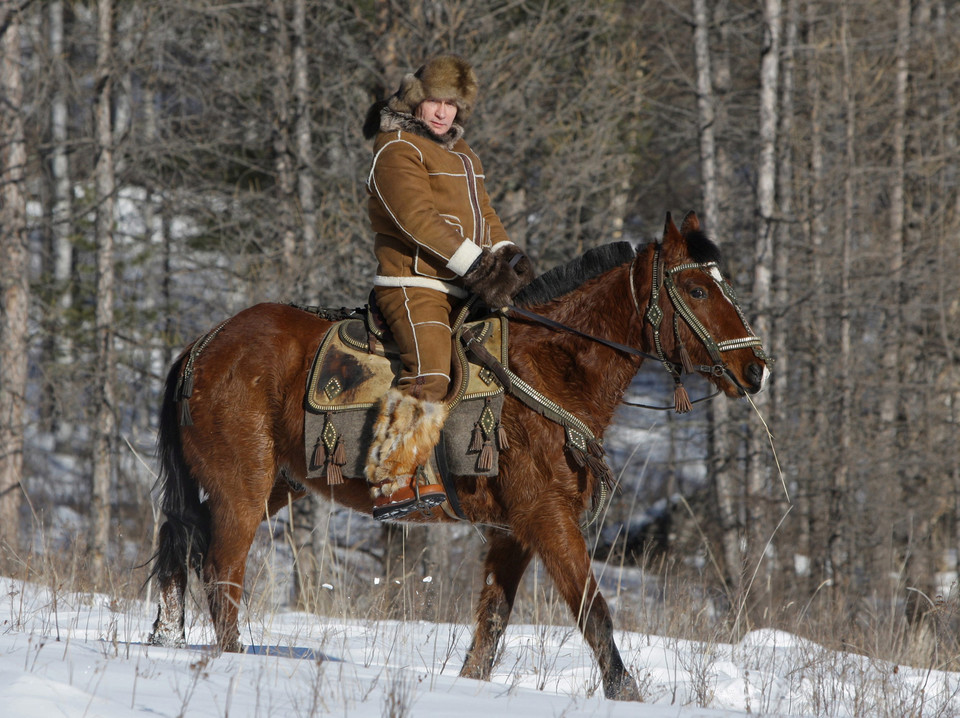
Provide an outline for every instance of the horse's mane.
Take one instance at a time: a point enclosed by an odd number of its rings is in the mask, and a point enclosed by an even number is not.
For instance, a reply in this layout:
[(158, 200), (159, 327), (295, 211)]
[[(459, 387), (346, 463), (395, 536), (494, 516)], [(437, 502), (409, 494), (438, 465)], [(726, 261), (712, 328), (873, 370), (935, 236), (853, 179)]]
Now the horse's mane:
[(693, 261), (702, 264), (714, 262), (722, 266), (722, 260), (719, 247), (700, 230), (689, 231), (686, 237), (688, 252)]
[(546, 303), (572, 291), (591, 279), (633, 259), (636, 253), (630, 242), (621, 241), (600, 246), (589, 250), (582, 255), (565, 264), (557, 266), (536, 278), (513, 299), (518, 306), (532, 306)]

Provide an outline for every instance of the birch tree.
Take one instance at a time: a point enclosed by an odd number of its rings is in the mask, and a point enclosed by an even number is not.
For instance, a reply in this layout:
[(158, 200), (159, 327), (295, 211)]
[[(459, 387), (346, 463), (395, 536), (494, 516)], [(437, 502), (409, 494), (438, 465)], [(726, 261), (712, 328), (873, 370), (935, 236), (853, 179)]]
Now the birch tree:
[(23, 116), (24, 89), (21, 74), (21, 15), (18, 9), (4, 8), (0, 41), (0, 93), (4, 97), (0, 107), (0, 254), (3, 258), (0, 280), (2, 303), (0, 307), (0, 548), (5, 544), (17, 547), (19, 536), (19, 513), (22, 493), (25, 414), (28, 373), (28, 342), (29, 258), (26, 221), (26, 167), (27, 157)]
[(855, 79), (850, 38), (849, 10), (847, 0), (840, 0), (839, 46), (841, 57), (841, 98), (844, 114), (843, 118), (844, 136), (843, 146), (844, 174), (842, 197), (843, 216), (839, 268), (839, 355), (840, 415), (833, 430), (836, 437), (835, 468), (830, 494), (832, 500), (829, 518), (829, 553), (831, 585), (836, 596), (843, 596), (851, 583), (850, 569), (855, 545), (851, 538), (852, 531), (849, 523), (844, 520), (850, 511), (851, 471), (851, 418), (853, 409), (852, 362), (852, 333), (850, 307), (850, 281), (852, 269), (856, 196), (855, 192), (857, 99), (854, 88)]
[[(72, 286), (73, 250), (72, 190), (68, 146), (68, 101), (67, 70), (65, 63), (64, 5), (62, 0), (52, 0), (48, 7), (50, 53), (53, 85), (50, 106), (51, 147), (49, 161), (52, 202), (50, 221), (51, 258), (54, 300), (50, 309), (53, 315), (51, 343), (54, 363), (64, 367), (73, 361), (73, 344), (70, 332), (66, 330), (66, 318), (73, 304)], [(68, 439), (72, 429), (70, 421), (54, 415), (53, 421), (58, 440), (62, 442)]]
[[(825, 193), (827, 185), (823, 98), (820, 80), (821, 53), (812, 50), (808, 55), (805, 69), (809, 135), (808, 174), (804, 234), (809, 248), (811, 285), (822, 290), (828, 285), (826, 254), (828, 234), (826, 212), (827, 201)], [(800, 496), (806, 499), (806, 512), (802, 514), (800, 532), (804, 539), (800, 548), (810, 561), (808, 590), (812, 594), (828, 574), (828, 561), (825, 554), (830, 531), (829, 498), (832, 488), (825, 472), (823, 451), (804, 452), (802, 462), (798, 463)], [(826, 308), (822, 302), (811, 302), (812, 307), (807, 320), (811, 345), (810, 392), (814, 400), (806, 415), (812, 428), (809, 440), (817, 447), (827, 448), (830, 428), (830, 398)], [(806, 46), (818, 49), (823, 44), (818, 31), (819, 3), (815, 0), (807, 0), (805, 7)]]
[[(706, 0), (693, 0), (695, 70), (696, 74), (701, 197), (708, 231), (717, 234), (721, 232), (722, 222), (720, 212), (721, 201), (717, 178), (718, 166), (716, 139), (717, 116), (710, 43), (711, 22)], [(727, 579), (735, 592), (739, 591), (743, 564), (740, 535), (741, 518), (740, 483), (734, 463), (728, 460), (734, 452), (734, 440), (729, 423), (730, 411), (725, 402), (713, 402), (710, 406), (710, 463), (712, 480), (717, 499), (723, 554), (726, 565)]]
[(116, 431), (114, 321), (114, 219), (115, 197), (114, 138), (111, 118), (114, 70), (113, 61), (113, 0), (97, 0), (98, 21), (96, 83), (97, 90), (95, 114), (97, 156), (95, 170), (96, 202), (96, 259), (97, 271), (95, 329), (96, 350), (94, 431), (93, 464), (91, 487), (90, 549), (91, 569), (96, 580), (102, 579), (106, 564), (111, 532), (111, 492), (115, 470), (115, 437)]
[[(752, 293), (756, 314), (754, 329), (760, 337), (770, 337), (775, 248), (773, 240), (777, 222), (775, 214), (777, 164), (777, 143), (780, 49), (782, 14), (780, 0), (765, 0), (763, 6), (763, 42), (760, 72), (759, 105), (759, 154), (757, 176), (757, 235), (755, 243), (754, 274)], [(768, 490), (770, 475), (766, 449), (768, 440), (761, 427), (752, 426), (749, 436), (747, 501), (750, 518), (749, 532), (751, 561), (749, 567), (753, 570), (762, 559), (766, 543), (775, 524), (768, 515), (770, 494)], [(761, 393), (753, 401), (762, 415), (768, 406), (769, 393)]]
[(272, 96), (274, 117), (274, 152), (279, 211), (277, 221), (280, 226), (281, 246), (281, 263), (280, 281), (290, 283), (299, 290), (303, 284), (299, 254), (301, 248), (297, 240), (295, 195), (296, 175), (295, 159), (291, 140), (292, 110), (290, 97), (291, 73), (290, 24), (288, 18), (287, 0), (272, 0), (271, 19), (273, 26), (274, 43)]
[(880, 407), (880, 418), (885, 425), (883, 446), (896, 450), (901, 438), (896, 425), (903, 405), (900, 392), (903, 350), (902, 343), (908, 340), (902, 329), (903, 281), (903, 268), (905, 248), (905, 180), (907, 90), (909, 71), (908, 58), (910, 39), (911, 0), (899, 0), (896, 11), (897, 23), (895, 53), (895, 67), (892, 128), (890, 138), (892, 154), (889, 188), (889, 236), (886, 252), (888, 258), (885, 305), (886, 313), (882, 366), (887, 389), (883, 394)]
[[(308, 265), (312, 265), (311, 258), (317, 255), (317, 219), (314, 158), (315, 153), (312, 132), (312, 107), (308, 51), (307, 0), (294, 0), (292, 31), (292, 61), (295, 120), (294, 126), (296, 155), (297, 192), (303, 252)], [(325, 279), (325, 273), (313, 272), (307, 280), (307, 284), (314, 295), (324, 295), (330, 285)]]

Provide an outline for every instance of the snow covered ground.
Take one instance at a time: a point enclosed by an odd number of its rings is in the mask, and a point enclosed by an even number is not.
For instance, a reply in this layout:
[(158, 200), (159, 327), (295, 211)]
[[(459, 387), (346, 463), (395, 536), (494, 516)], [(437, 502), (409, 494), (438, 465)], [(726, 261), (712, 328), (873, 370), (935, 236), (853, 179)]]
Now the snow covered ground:
[[(705, 718), (713, 716), (960, 716), (960, 674), (906, 668), (831, 651), (779, 631), (754, 631), (736, 645), (696, 642), (631, 633), (618, 634), (624, 659), (637, 678), (646, 703), (622, 704), (603, 699), (592, 657), (575, 629), (567, 627), (510, 626), (504, 652), (489, 683), (463, 679), (457, 675), (470, 639), (470, 627), (452, 624), (334, 619), (293, 612), (268, 614), (246, 622), (246, 633), (261, 649), (259, 654), (217, 656), (207, 648), (168, 649), (141, 645), (150, 628), (154, 608), (136, 601), (123, 605), (101, 595), (61, 593), (9, 578), (0, 578), (0, 717), (11, 718), (154, 716), (312, 716), (389, 717), (450, 716), (479, 717), (591, 716), (649, 718)], [(212, 639), (209, 623), (204, 616), (189, 616), (188, 640), (201, 646)]]

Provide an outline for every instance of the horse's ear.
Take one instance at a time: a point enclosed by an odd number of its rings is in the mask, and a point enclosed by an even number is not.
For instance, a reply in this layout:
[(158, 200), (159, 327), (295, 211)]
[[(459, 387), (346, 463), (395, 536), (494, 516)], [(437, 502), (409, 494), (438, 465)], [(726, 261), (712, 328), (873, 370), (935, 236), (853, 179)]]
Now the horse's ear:
[(673, 220), (671, 215), (668, 211), (666, 218), (663, 237), (661, 243), (664, 261), (669, 263), (673, 263), (680, 260), (686, 251), (686, 243), (684, 239)]
[(688, 236), (690, 232), (699, 231), (700, 229), (700, 223), (695, 211), (690, 211), (685, 216), (681, 224), (680, 232), (684, 237)]
[(668, 211), (666, 215), (664, 230), (661, 242), (662, 244), (676, 235), (679, 235), (679, 231), (676, 226), (672, 218), (672, 214)]

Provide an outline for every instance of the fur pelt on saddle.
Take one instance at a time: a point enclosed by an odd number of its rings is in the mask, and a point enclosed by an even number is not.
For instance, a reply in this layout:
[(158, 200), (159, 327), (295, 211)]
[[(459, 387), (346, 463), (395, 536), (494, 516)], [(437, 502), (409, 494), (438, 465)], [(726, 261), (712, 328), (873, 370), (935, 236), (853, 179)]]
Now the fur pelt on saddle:
[[(375, 313), (369, 312), (364, 319), (352, 319), (333, 324), (321, 343), (310, 371), (305, 402), (305, 450), (309, 477), (325, 476), (329, 484), (338, 484), (345, 476), (362, 478), (382, 398), (389, 390), (401, 365), (396, 347), (375, 320)], [(499, 450), (507, 448), (504, 433), (499, 424), (504, 395), (503, 387), (486, 367), (468, 361), (458, 331), (455, 341), (451, 388), (445, 403), (449, 411), (443, 430), (444, 458), (451, 475), (491, 476), (497, 474)], [(469, 323), (461, 328), (499, 361), (507, 363), (507, 322), (495, 316)]]

